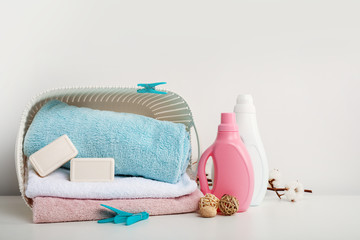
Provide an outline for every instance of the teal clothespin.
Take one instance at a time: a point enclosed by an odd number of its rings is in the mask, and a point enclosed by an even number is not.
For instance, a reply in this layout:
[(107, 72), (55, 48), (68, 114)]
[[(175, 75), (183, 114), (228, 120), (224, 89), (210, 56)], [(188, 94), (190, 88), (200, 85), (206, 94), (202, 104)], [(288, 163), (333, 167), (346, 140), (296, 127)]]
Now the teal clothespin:
[(156, 82), (158, 83), (153, 83), (145, 84), (141, 83), (136, 86), (145, 87), (142, 89), (138, 89), (137, 92), (140, 93), (148, 93), (163, 94), (167, 94), (166, 92), (158, 91), (154, 88), (158, 85), (166, 84), (166, 82)]
[(142, 220), (145, 220), (149, 218), (149, 214), (146, 212), (134, 213), (130, 213), (102, 204), (100, 205), (111, 210), (117, 214), (113, 217), (105, 219), (99, 220), (98, 223), (106, 223), (113, 222), (116, 224), (121, 223), (125, 223), (125, 225), (131, 225)]

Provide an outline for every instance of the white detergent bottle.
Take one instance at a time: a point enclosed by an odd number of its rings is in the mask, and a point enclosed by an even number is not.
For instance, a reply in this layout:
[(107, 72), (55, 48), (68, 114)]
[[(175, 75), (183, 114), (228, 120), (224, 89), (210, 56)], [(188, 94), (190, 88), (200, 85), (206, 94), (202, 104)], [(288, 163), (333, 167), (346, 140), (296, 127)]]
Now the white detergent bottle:
[(237, 99), (237, 103), (234, 108), (234, 111), (236, 115), (236, 121), (239, 129), (239, 133), (249, 153), (250, 157), (252, 161), (254, 173), (254, 190), (252, 199), (251, 206), (256, 206), (260, 204), (263, 200), (267, 190), (269, 169), (268, 171), (268, 163), (266, 155), (261, 138), (259, 132), (257, 124), (255, 107), (253, 103), (253, 97), (249, 94), (245, 94), (243, 95), (238, 95)]

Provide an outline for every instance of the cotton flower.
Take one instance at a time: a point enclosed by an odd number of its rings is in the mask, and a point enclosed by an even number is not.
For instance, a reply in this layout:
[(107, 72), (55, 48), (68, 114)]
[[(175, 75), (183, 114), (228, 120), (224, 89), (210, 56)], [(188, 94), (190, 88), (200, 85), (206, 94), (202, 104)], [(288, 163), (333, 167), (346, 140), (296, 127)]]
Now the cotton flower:
[(298, 181), (294, 181), (285, 185), (285, 196), (289, 201), (293, 202), (297, 201), (303, 197), (304, 193), (304, 189), (303, 185), (299, 182)]
[(279, 188), (281, 184), (281, 174), (279, 170), (278, 169), (274, 169), (269, 172), (269, 183), (270, 187), (272, 187)]

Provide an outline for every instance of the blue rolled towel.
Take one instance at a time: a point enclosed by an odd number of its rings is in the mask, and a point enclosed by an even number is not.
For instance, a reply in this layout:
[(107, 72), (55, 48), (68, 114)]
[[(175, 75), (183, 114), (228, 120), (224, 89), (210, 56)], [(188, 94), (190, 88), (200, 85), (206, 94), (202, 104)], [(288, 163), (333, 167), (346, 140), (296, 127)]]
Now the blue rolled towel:
[[(77, 149), (79, 153), (76, 157), (83, 158), (114, 158), (115, 162), (115, 175), (125, 175), (138, 176), (170, 183), (175, 183), (179, 181), (181, 176), (185, 171), (190, 159), (191, 149), (189, 134), (186, 130), (183, 124), (158, 120), (140, 115), (107, 111), (96, 110), (88, 108), (72, 106), (57, 100), (53, 100), (45, 104), (36, 115), (31, 124), (26, 134), (24, 141), (24, 155), (29, 156), (62, 135), (67, 134)], [(70, 168), (69, 161), (63, 167)]]

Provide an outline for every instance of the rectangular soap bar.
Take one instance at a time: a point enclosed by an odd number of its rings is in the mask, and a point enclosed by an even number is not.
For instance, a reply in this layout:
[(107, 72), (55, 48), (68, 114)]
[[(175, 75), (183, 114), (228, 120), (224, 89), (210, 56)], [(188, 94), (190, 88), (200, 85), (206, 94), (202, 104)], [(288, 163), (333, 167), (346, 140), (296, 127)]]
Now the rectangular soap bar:
[(31, 155), (30, 155), (29, 159), (32, 165), (38, 174), (42, 177), (46, 176), (60, 167), (65, 163), (75, 157), (78, 153), (78, 151), (72, 143), (67, 135), (63, 135), (49, 144)]
[(70, 167), (70, 180), (77, 182), (102, 182), (113, 181), (114, 177), (114, 158), (75, 158), (71, 160)]

